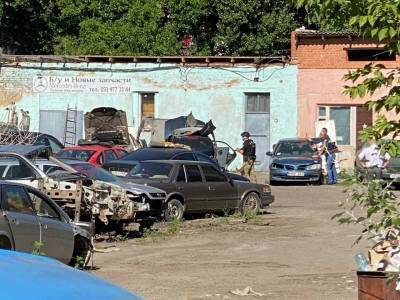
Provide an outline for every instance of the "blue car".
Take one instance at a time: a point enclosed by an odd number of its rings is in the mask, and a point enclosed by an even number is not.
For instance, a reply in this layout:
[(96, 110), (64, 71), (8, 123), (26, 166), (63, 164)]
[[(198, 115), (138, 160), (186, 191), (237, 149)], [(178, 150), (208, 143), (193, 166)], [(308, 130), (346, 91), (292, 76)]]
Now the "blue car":
[(272, 162), (269, 167), (270, 181), (271, 185), (281, 182), (303, 182), (308, 183), (321, 184), (323, 180), (321, 165), (321, 160), (312, 147), (310, 141), (306, 139), (281, 139), (274, 147), (274, 152), (267, 152), (267, 155), (272, 157)]
[(103, 300), (136, 300), (141, 298), (119, 287), (86, 272), (69, 267), (56, 260), (47, 257), (12, 251), (4, 250), (0, 250), (0, 280), (2, 284), (1, 299), (14, 300), (26, 299), (35, 300), (86, 300), (90, 299)]

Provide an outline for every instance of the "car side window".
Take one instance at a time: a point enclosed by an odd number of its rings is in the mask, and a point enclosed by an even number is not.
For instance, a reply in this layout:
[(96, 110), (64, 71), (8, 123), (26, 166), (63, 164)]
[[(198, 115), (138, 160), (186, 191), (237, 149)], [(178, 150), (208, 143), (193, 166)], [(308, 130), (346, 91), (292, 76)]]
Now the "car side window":
[(30, 198), (32, 202), (37, 215), (41, 217), (45, 217), (49, 218), (60, 219), (60, 214), (52, 207), (44, 197), (30, 191), (31, 192), (28, 192)]
[(121, 158), (128, 154), (128, 152), (124, 150), (120, 149), (116, 149), (115, 151), (116, 151), (118, 157)]
[(182, 164), (179, 168), (179, 169), (176, 181), (179, 182), (186, 182), (186, 176), (185, 171), (183, 166)]
[(0, 165), (3, 166), (8, 166), (8, 167), (5, 173), (1, 174), (1, 179), (12, 180), (31, 179), (36, 177), (36, 175), (33, 168), (20, 158), (11, 156), (1, 156), (0, 159)]
[(203, 165), (202, 167), (203, 173), (207, 182), (226, 182), (227, 180), (227, 178), (219, 171), (214, 168), (215, 167)]
[(179, 154), (174, 157), (173, 159), (178, 160), (194, 161), (196, 160), (193, 154), (191, 153), (182, 153), (184, 154)]
[(48, 141), (53, 153), (55, 154), (56, 153), (62, 149), (62, 147), (51, 138), (49, 136)]
[(34, 211), (32, 205), (26, 192), (25, 189), (19, 186), (6, 186), (4, 189), (4, 193), (6, 198), (7, 210), (11, 212), (15, 212), (25, 214), (33, 215)]
[(187, 177), (187, 181), (190, 182), (202, 182), (202, 178), (200, 170), (198, 166), (196, 165), (187, 165), (185, 166)]
[(101, 152), (98, 157), (97, 159), (97, 163), (100, 165), (104, 164), (103, 152)]
[(105, 151), (105, 162), (108, 162), (113, 160), (117, 160), (118, 158), (116, 154), (115, 154), (113, 150), (109, 150)]

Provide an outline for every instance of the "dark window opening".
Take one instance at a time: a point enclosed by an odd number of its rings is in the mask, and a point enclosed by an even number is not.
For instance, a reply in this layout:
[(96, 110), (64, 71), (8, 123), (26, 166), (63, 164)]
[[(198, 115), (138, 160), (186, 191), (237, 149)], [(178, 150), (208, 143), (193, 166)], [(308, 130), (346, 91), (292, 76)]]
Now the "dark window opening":
[(350, 61), (395, 61), (396, 57), (395, 53), (390, 53), (389, 51), (382, 48), (378, 48), (374, 49), (347, 49), (348, 59)]

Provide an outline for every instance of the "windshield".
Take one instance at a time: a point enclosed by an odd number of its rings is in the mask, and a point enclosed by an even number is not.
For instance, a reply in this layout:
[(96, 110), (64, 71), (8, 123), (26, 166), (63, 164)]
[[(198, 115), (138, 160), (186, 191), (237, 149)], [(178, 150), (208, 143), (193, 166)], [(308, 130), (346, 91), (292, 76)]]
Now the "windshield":
[(64, 150), (60, 150), (56, 155), (57, 158), (65, 158), (76, 159), (84, 161), (88, 161), (90, 158), (90, 157), (96, 152), (92, 150), (72, 149), (62, 149)]
[(73, 164), (71, 165), (76, 171), (85, 175), (91, 179), (94, 180), (98, 180), (111, 183), (116, 183), (120, 180), (119, 179), (104, 169), (99, 167), (94, 166), (88, 163), (82, 164), (77, 163), (79, 164)]
[(308, 141), (282, 141), (284, 142), (279, 142), (276, 147), (274, 153), (275, 156), (286, 157), (298, 156), (303, 157), (309, 157), (313, 155), (314, 151)]
[(209, 156), (213, 156), (214, 154), (214, 147), (213, 143), (209, 138), (199, 137), (188, 137), (184, 136), (184, 137), (175, 138), (174, 142), (177, 143), (183, 144), (188, 146), (194, 151), (202, 153)]
[(138, 164), (133, 168), (131, 170), (126, 177), (131, 178), (137, 178), (160, 179), (168, 179), (172, 169), (172, 165), (167, 163), (144, 162)]

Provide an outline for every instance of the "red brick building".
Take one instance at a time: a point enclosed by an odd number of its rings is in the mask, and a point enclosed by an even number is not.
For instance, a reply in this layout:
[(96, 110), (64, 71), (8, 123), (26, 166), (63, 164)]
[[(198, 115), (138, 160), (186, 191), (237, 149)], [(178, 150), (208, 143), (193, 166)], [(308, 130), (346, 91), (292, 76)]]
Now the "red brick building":
[[(337, 141), (342, 151), (340, 158), (343, 166), (347, 167), (352, 165), (356, 148), (361, 147), (356, 133), (365, 125), (370, 125), (377, 116), (367, 110), (361, 105), (372, 98), (353, 100), (343, 94), (344, 86), (352, 83), (343, 81), (343, 76), (349, 70), (361, 67), (371, 61), (384, 64), (389, 69), (400, 66), (400, 58), (384, 50), (382, 45), (372, 41), (363, 39), (354, 34), (348, 33), (323, 33), (305, 30), (298, 30), (292, 33), (291, 44), (292, 63), (297, 64), (298, 68), (298, 122), (297, 129), (299, 137), (313, 137), (317, 135), (315, 124), (317, 121), (330, 120), (335, 121)], [(392, 114), (387, 114), (391, 118), (397, 118)], [(374, 97), (380, 97), (378, 92)]]

